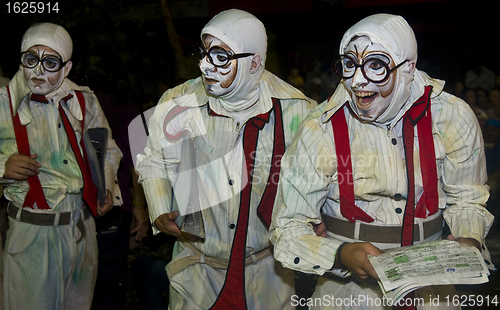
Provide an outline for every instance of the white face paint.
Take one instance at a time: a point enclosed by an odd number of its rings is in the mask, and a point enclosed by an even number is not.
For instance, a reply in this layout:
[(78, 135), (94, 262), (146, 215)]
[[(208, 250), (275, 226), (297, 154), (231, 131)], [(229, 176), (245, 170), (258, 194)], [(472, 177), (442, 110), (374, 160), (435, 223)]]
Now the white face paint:
[[(28, 87), (33, 94), (42, 95), (47, 95), (59, 87), (62, 83), (65, 77), (68, 75), (72, 65), (70, 61), (61, 70), (54, 72), (47, 71), (43, 68), (41, 60), (35, 68), (27, 68), (21, 65), (21, 68)], [(43, 45), (35, 45), (27, 50), (36, 54), (40, 60), (45, 56), (52, 55), (61, 58), (59, 54), (51, 48)]]
[[(206, 55), (199, 63), (199, 67), (202, 73), (202, 77), (207, 93), (215, 97), (219, 97), (229, 93), (237, 86), (234, 82), (237, 73), (238, 63), (237, 59), (232, 60), (224, 67), (216, 67), (209, 62)], [(235, 53), (224, 42), (211, 35), (205, 35), (203, 42), (203, 47), (207, 52), (211, 47), (216, 46), (228, 51)]]
[[(395, 92), (396, 71), (393, 71), (385, 81), (378, 83), (374, 83), (366, 79), (358, 67), (353, 77), (344, 80), (344, 84), (357, 108), (360, 118), (369, 121), (376, 120), (390, 105), (394, 96)], [(358, 64), (362, 64), (364, 59), (377, 55), (378, 59), (386, 58), (390, 69), (396, 66), (388, 51), (382, 45), (371, 42), (367, 36), (362, 36), (355, 39), (348, 44), (344, 53), (350, 56), (357, 60)]]

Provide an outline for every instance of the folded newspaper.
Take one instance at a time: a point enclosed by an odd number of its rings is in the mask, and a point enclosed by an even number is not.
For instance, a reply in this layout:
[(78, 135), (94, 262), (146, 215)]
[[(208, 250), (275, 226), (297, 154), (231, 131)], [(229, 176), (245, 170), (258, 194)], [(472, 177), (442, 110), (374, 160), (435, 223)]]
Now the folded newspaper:
[(448, 240), (439, 240), (441, 241), (428, 242), (406, 247), (386, 250), (384, 254), (376, 256), (367, 256), (380, 279), (379, 284), (385, 297), (396, 303), (408, 293), (424, 286), (452, 284), (479, 284), (488, 282), (489, 271), (479, 250), (473, 246)]

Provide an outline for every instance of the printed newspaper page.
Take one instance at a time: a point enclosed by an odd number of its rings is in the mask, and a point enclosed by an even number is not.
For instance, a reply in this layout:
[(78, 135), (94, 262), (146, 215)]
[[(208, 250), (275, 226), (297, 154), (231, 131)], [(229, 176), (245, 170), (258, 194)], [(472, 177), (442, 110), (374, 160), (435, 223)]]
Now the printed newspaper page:
[(448, 240), (439, 240), (441, 241), (428, 242), (402, 248), (389, 249), (383, 254), (376, 256), (369, 256), (369, 259), (380, 279), (379, 283), (386, 298), (391, 298), (395, 303), (408, 293), (423, 286), (450, 284), (479, 284), (488, 282), (489, 271), (479, 250), (472, 246)]

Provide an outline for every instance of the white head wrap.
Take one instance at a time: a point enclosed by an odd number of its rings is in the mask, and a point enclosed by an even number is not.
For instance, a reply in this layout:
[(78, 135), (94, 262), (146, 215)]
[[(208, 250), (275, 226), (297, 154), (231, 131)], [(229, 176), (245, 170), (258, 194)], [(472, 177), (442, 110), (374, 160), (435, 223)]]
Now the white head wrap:
[(61, 26), (50, 23), (40, 23), (32, 26), (26, 31), (22, 39), (21, 52), (24, 52), (34, 45), (43, 45), (51, 48), (61, 55), (64, 62), (70, 60), (72, 55), (73, 45), (72, 40), (68, 32)]
[(231, 112), (243, 110), (254, 104), (259, 99), (259, 81), (265, 69), (265, 64), (267, 48), (267, 39), (266, 30), (262, 22), (253, 15), (247, 12), (235, 9), (231, 9), (220, 13), (211, 19), (201, 31), (201, 40), (206, 33), (219, 39), (228, 45), (236, 54), (241, 53), (252, 53), (259, 54), (261, 58), (261, 62), (257, 71), (253, 75), (249, 72), (251, 65), (252, 57), (239, 58), (237, 74), (233, 83), (236, 83), (236, 87), (229, 93), (218, 98), (209, 97), (209, 100), (217, 100), (226, 110)]
[[(414, 32), (403, 17), (387, 14), (376, 14), (363, 19), (347, 30), (341, 41), (339, 53), (344, 55), (346, 47), (355, 37), (362, 36), (367, 36), (374, 43), (380, 44), (388, 51), (396, 65), (407, 60), (417, 62), (417, 44)], [(415, 75), (419, 75), (418, 71), (415, 69), (414, 74), (410, 74), (410, 67), (407, 63), (396, 70), (396, 81), (394, 89), (395, 94), (388, 108), (375, 120), (375, 122), (384, 124), (394, 119), (408, 100), (412, 92), (409, 88), (416, 87), (422, 88), (416, 91), (422, 94), (424, 90), (423, 85), (411, 85)], [(359, 115), (356, 104), (349, 100), (351, 107)]]

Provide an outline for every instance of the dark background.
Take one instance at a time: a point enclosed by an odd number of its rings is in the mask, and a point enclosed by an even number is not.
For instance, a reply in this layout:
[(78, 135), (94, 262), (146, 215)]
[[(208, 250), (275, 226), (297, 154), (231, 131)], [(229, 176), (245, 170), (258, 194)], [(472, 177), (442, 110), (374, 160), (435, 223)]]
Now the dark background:
[(497, 54), (499, 33), (499, 9), (495, 1), (415, 0), (332, 0), (322, 1), (300, 0), (261, 0), (245, 1), (223, 0), (177, 0), (163, 1), (168, 7), (179, 45), (185, 58), (185, 70), (179, 73), (178, 64), (182, 63), (175, 55), (162, 11), (161, 0), (98, 0), (58, 1), (59, 13), (29, 14), (8, 13), (6, 3), (15, 1), (0, 0), (0, 33), (1, 37), (0, 62), (5, 77), (12, 77), (18, 69), (18, 62), (22, 35), (29, 26), (37, 22), (52, 22), (60, 24), (68, 30), (74, 40), (73, 67), (70, 78), (79, 84), (89, 86), (97, 92), (112, 97), (119, 103), (125, 100), (138, 106), (150, 105), (156, 102), (164, 90), (200, 73), (190, 56), (193, 44), (198, 44), (200, 31), (211, 17), (222, 10), (235, 7), (249, 11), (262, 20), (267, 29), (269, 42), (267, 69), (286, 80), (290, 68), (296, 66), (306, 80), (313, 76), (320, 76), (329, 70), (331, 60), (336, 56), (339, 42), (345, 30), (364, 17), (376, 13), (389, 13), (403, 15), (414, 29), (419, 45), (419, 59), (416, 67), (434, 77), (447, 80), (450, 86), (458, 80), (463, 80), (465, 72), (482, 63), (499, 75), (500, 67)]

